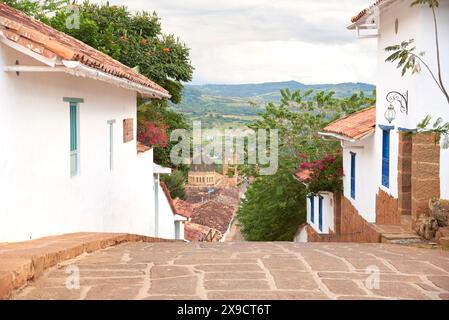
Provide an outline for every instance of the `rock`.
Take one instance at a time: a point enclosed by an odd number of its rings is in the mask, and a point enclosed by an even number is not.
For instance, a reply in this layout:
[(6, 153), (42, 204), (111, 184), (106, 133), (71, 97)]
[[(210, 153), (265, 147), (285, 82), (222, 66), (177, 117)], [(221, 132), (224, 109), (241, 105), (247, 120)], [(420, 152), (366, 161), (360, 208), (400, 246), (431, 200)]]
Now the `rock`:
[(449, 237), (449, 227), (440, 227), (436, 233), (435, 238), (436, 241), (439, 241), (439, 239), (445, 237)]
[(438, 222), (435, 217), (431, 217), (421, 216), (416, 222), (415, 226), (415, 230), (418, 235), (427, 240), (430, 240), (434, 238), (438, 229), (439, 229)]
[(439, 239), (439, 244), (442, 246), (449, 246), (449, 237), (444, 237)]
[(436, 218), (439, 226), (444, 227), (448, 226), (449, 222), (449, 200), (445, 200), (436, 198), (433, 198), (429, 200), (429, 207), (431, 211), (432, 216)]

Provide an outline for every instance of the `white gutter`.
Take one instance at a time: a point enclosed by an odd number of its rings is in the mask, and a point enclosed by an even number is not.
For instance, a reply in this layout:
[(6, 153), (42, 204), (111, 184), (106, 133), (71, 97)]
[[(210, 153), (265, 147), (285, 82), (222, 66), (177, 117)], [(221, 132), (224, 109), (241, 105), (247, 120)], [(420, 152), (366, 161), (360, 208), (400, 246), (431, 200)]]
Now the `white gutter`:
[(48, 66), (53, 67), (55, 66), (58, 61), (58, 59), (50, 59), (43, 56), (35, 52), (30, 49), (19, 44), (7, 38), (0, 29), (0, 42), (1, 42), (15, 50), (20, 52), (33, 58), (38, 61), (43, 63)]
[(319, 132), (319, 134), (323, 136), (330, 137), (340, 140), (345, 141), (352, 143), (363, 141), (365, 139), (373, 135), (374, 133), (374, 131), (364, 136), (359, 139), (355, 139), (351, 138), (341, 135), (333, 133), (323, 132)]
[[(126, 89), (136, 91), (145, 96), (153, 98), (171, 98), (170, 94), (161, 92), (146, 86), (134, 82), (127, 79), (116, 77), (99, 70), (86, 66), (77, 61), (62, 60), (56, 59), (50, 59), (46, 58), (41, 55), (6, 38), (0, 30), (0, 42), (1, 42), (16, 50), (29, 56), (47, 65), (45, 66), (23, 66), (21, 65), (5, 66), (3, 71), (8, 72), (58, 72), (70, 74), (79, 77), (85, 77), (106, 82)], [(56, 65), (60, 63), (63, 65)]]

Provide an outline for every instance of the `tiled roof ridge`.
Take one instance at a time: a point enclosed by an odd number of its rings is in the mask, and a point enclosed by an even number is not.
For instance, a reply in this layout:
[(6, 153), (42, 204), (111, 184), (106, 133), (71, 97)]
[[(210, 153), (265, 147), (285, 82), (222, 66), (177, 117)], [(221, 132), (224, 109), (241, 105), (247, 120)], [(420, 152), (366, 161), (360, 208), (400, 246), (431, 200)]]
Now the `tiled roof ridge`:
[(0, 3), (0, 27), (4, 26), (5, 34), (12, 41), (19, 42), (21, 38), (26, 39), (26, 42), (42, 47), (47, 50), (49, 54), (55, 54), (66, 60), (78, 61), (82, 64), (120, 78), (124, 78), (133, 82), (150, 88), (164, 94), (168, 94), (167, 90), (136, 71), (107, 55), (97, 50), (83, 42), (73, 37), (55, 29), (25, 14), (19, 10), (10, 7), (4, 3)]
[(339, 119), (336, 120), (327, 125), (323, 130), (323, 132), (336, 134), (347, 137), (353, 139), (359, 139), (369, 134), (374, 131), (376, 120), (376, 111), (375, 107), (368, 107)]
[(388, 0), (378, 0), (376, 1), (368, 7), (359, 12), (359, 13), (351, 18), (351, 22), (354, 23), (355, 23), (363, 17), (373, 8), (380, 5), (381, 4), (386, 1), (390, 1)]

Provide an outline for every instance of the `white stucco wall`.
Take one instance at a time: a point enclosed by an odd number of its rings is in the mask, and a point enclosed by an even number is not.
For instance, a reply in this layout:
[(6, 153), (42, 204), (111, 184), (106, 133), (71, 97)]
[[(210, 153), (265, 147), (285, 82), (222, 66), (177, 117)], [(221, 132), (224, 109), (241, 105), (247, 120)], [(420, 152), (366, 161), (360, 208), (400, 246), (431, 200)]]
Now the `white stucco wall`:
[(306, 228), (308, 227), (305, 224), (296, 234), (293, 240), (293, 242), (304, 243), (308, 242), (308, 237)]
[[(409, 91), (409, 111), (408, 115), (401, 113), (397, 110), (397, 119), (391, 124), (396, 127), (391, 132), (391, 143), (390, 188), (385, 188), (381, 186), (380, 174), (382, 149), (382, 131), (377, 127), (375, 150), (376, 158), (377, 185), (395, 197), (398, 197), (397, 179), (398, 127), (413, 129), (429, 114), (435, 119), (442, 117), (445, 121), (449, 121), (449, 106), (445, 98), (423, 66), (419, 74), (401, 76), (400, 71), (396, 67), (396, 63), (388, 63), (384, 61), (388, 55), (383, 48), (414, 38), (417, 53), (425, 51), (424, 59), (432, 69), (436, 71), (436, 53), (433, 26), (432, 13), (428, 6), (420, 6), (410, 7), (411, 0), (395, 1), (391, 7), (381, 12), (378, 45), (378, 74), (376, 78), (377, 94), (377, 124), (388, 124), (384, 117), (384, 113), (388, 104), (385, 98), (387, 93), (393, 90), (401, 92)], [(444, 81), (449, 88), (449, 35), (449, 0), (441, 0), (440, 7), (436, 10), (437, 15), (439, 31), (441, 62)], [(441, 181), (441, 196), (449, 199), (449, 150), (442, 150), (440, 175)], [(395, 22), (398, 18), (398, 34), (395, 33)]]
[[(123, 144), (123, 118), (133, 118), (136, 127), (136, 93), (101, 82), (55, 73), (23, 73), (18, 76), (14, 73), (0, 72), (0, 241), (18, 241), (56, 234), (84, 231), (123, 232), (154, 236), (154, 207), (153, 152), (149, 151), (138, 156), (136, 152), (136, 140)], [(79, 105), (80, 131), (79, 145), (80, 153), (80, 174), (72, 179), (70, 174), (69, 125), (69, 104), (63, 101), (63, 97), (83, 98), (85, 102)], [(13, 65), (18, 58), (21, 65), (38, 65), (38, 63), (0, 43), (0, 66)], [(109, 127), (106, 121), (116, 119), (114, 127), (114, 171), (109, 171)]]
[(333, 193), (329, 192), (320, 192), (319, 195), (323, 196), (322, 205), (323, 205), (322, 212), (322, 230), (320, 230), (319, 225), (319, 198), (318, 194), (313, 197), (314, 205), (314, 222), (311, 221), (311, 204), (310, 195), (307, 199), (307, 223), (318, 233), (323, 234), (327, 234), (334, 230), (334, 212)]
[(163, 190), (159, 184), (158, 186), (158, 191), (159, 217), (158, 236), (164, 238), (171, 239), (175, 239), (175, 227), (174, 223), (175, 219), (175, 215), (172, 210)]
[[(378, 183), (376, 183), (378, 179), (380, 184), (380, 176), (381, 174), (377, 165), (376, 164), (377, 159), (374, 140), (374, 135), (364, 139), (356, 143), (343, 142), (343, 167), (344, 175), (343, 180), (344, 192), (344, 196), (349, 199), (362, 217), (369, 222), (375, 222), (376, 216), (375, 209), (376, 205), (376, 196)], [(351, 194), (350, 180), (351, 178), (351, 152), (356, 153), (355, 176), (355, 199), (352, 199)]]

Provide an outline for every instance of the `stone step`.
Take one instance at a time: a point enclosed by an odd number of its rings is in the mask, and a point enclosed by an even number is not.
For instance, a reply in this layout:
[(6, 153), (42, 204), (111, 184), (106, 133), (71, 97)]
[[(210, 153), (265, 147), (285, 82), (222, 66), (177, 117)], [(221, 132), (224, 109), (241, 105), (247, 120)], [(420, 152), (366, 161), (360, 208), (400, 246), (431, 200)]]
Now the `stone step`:
[(404, 244), (419, 243), (423, 242), (421, 238), (417, 235), (412, 233), (382, 233), (381, 236), (381, 242), (383, 243), (387, 243)]

